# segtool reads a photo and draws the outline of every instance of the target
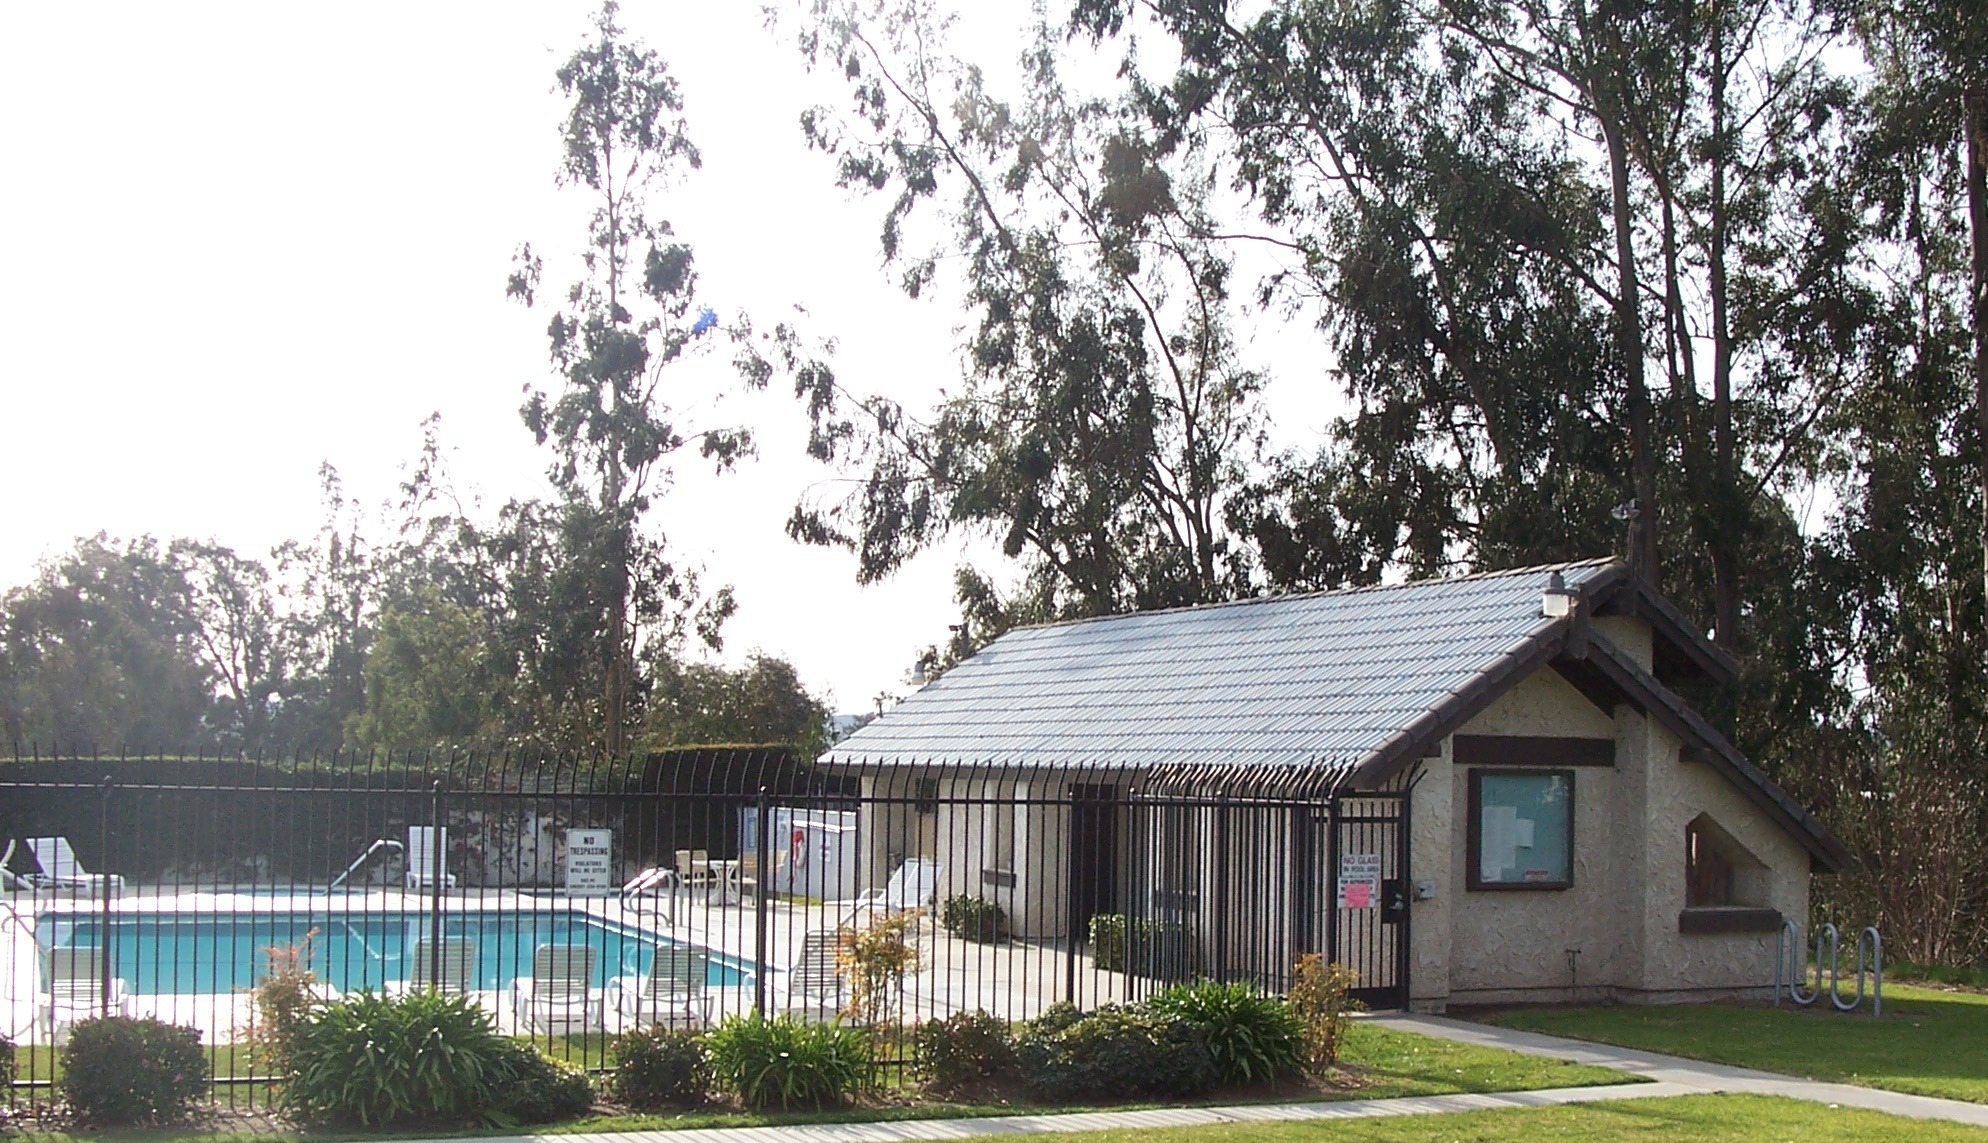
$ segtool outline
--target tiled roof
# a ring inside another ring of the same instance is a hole
[[[1150,768],[1163,766],[1316,767],[1347,773],[1479,679],[1533,647],[1558,621],[1541,616],[1541,595],[1550,571],[1559,570],[1571,588],[1615,572],[1604,560],[1386,586],[1276,597],[1019,629],[1005,634],[828,752],[824,762],[847,765],[939,764]]]

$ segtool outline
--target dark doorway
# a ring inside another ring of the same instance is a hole
[[[1117,792],[1114,786],[1072,785],[1071,790],[1071,843],[1069,853],[1069,892],[1071,929],[1079,941],[1087,938],[1091,917],[1119,912],[1118,885]]]

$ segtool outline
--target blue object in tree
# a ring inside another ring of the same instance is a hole
[[[690,331],[692,335],[700,335],[715,327],[718,322],[718,318],[714,310],[709,307],[703,307]]]

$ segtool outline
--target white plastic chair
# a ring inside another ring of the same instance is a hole
[[[416,938],[409,958],[407,979],[395,991],[408,991],[428,989],[459,995],[472,991],[476,977],[477,945],[475,941],[462,937],[443,937],[439,948],[440,972],[434,973],[437,948],[426,937]]]
[[[923,858],[911,858],[901,863],[884,888],[865,890],[841,916],[840,925],[851,928],[864,913],[881,913],[888,915],[933,906],[945,867],[935,861]]]
[[[637,1028],[657,1024],[674,1027],[704,1028],[710,1024],[710,996],[708,992],[709,954],[703,950],[676,945],[659,946],[648,974],[618,977],[609,982],[610,1006]]]
[[[531,976],[517,978],[512,985],[514,1010],[521,1025],[528,1029],[555,1031],[601,1027],[599,1007],[591,984],[597,953],[590,945],[546,945],[535,949]]]
[[[409,826],[406,850],[405,887],[409,889],[426,889],[437,887],[436,870],[438,855],[445,869],[440,878],[440,888],[453,889],[456,885],[456,878],[445,871],[448,845],[448,828],[443,826]]]
[[[126,982],[120,978],[111,978],[108,1007],[104,1002],[104,963],[102,950],[95,947],[59,947],[49,951],[48,973],[49,993],[41,1008],[53,1041],[66,1040],[68,1028],[76,1022],[105,1014],[122,1016],[131,1014]]]
[[[92,873],[83,868],[66,836],[27,838],[28,846],[41,868],[41,873],[27,878],[30,884],[43,889],[121,889],[124,884],[123,877],[114,874]]]
[[[848,988],[838,963],[842,934],[839,930],[818,929],[805,932],[796,960],[789,971],[785,1013],[804,1018],[826,1021],[837,1018],[847,999]]]

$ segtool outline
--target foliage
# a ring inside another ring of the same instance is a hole
[[[12,1040],[0,1033],[0,1086],[11,1085],[15,1078],[17,1069],[16,1046]]]
[[[185,1120],[195,1102],[205,1097],[209,1083],[209,1066],[197,1029],[166,1024],[154,1018],[111,1016],[80,1021],[71,1028],[68,1042],[61,1050],[57,1084],[71,1112],[85,1122],[105,1126],[170,1123]]]
[[[1124,914],[1096,914],[1089,921],[1089,945],[1094,966],[1102,971],[1127,971],[1127,939],[1131,925]]]
[[[471,998],[418,989],[398,998],[363,992],[311,1010],[297,1030],[291,1053],[291,1068],[279,1095],[288,1111],[307,1121],[382,1127],[398,1123],[466,1124],[484,1119],[501,1106],[520,1062],[511,1041],[499,1034],[489,1015]]]
[[[760,744],[776,743],[792,747],[798,757],[813,758],[827,748],[828,709],[805,689],[795,668],[787,660],[755,653],[737,670],[715,664],[687,663],[668,658],[654,661],[643,742],[650,749],[725,743]]]
[[[694,1030],[656,1026],[624,1032],[610,1044],[607,1084],[614,1097],[632,1108],[645,1111],[666,1108],[687,1108],[699,1105],[709,1098],[713,1082],[709,1051],[702,1036]]]
[[[838,967],[847,979],[849,996],[842,1014],[872,1031],[872,1036],[882,1036],[901,1000],[904,977],[918,966],[921,957],[914,936],[920,918],[916,911],[905,911],[885,917],[864,928],[843,931],[837,949]]]
[[[1017,1039],[1016,1052],[1024,1080],[1037,1098],[1050,1102],[1090,1099],[1124,1099],[1146,1096],[1191,1097],[1212,1088],[1219,1079],[1218,1068],[1196,1029],[1185,1021],[1139,1007],[1108,1005],[1059,1027],[1041,1022],[1028,1024]]]
[[[1306,1064],[1306,1028],[1286,998],[1262,993],[1247,984],[1205,980],[1168,987],[1153,995],[1146,1003],[1157,1014],[1185,1022],[1195,1029],[1210,1054],[1221,1084],[1246,1085],[1286,1078],[1303,1070]]]
[[[1289,1001],[1291,1012],[1299,1022],[1303,1053],[1303,1065],[1313,1076],[1324,1076],[1336,1065],[1350,1016],[1363,1007],[1349,995],[1357,979],[1357,972],[1342,964],[1326,962],[1322,954],[1306,952],[1296,963]]]
[[[985,943],[993,943],[1004,939],[1007,934],[1007,917],[999,904],[983,897],[959,894],[947,898],[942,905],[940,919],[944,928],[955,937]]]
[[[941,1093],[967,1092],[981,1085],[1002,1083],[1015,1077],[1017,1064],[1013,1030],[1007,1021],[981,1010],[932,1019],[919,1026],[913,1038],[918,1076],[930,1090]]]
[[[551,362],[563,385],[556,395],[533,391],[520,413],[539,445],[551,444],[555,457],[549,472],[587,560],[577,565],[596,656],[602,665],[599,745],[612,755],[624,752],[636,708],[635,663],[659,635],[691,617],[711,644],[733,604],[727,591],[700,602],[696,579],[667,558],[661,541],[639,527],[654,498],[668,487],[672,457],[691,444],[722,471],[751,450],[751,434],[739,428],[688,429],[677,419],[674,365],[704,346],[718,318],[698,305],[693,251],[649,213],[648,198],[682,168],[699,166],[698,152],[686,134],[681,90],[660,55],[626,36],[609,1],[595,20],[594,35],[555,73],[561,93],[569,100],[559,181],[593,196],[582,276],[567,290],[547,329]],[[520,250],[508,293],[528,306],[536,304],[543,262],[527,245]]]
[[[1199,954],[1183,923],[1177,920],[1157,920],[1120,914],[1096,914],[1089,923],[1090,950],[1095,966],[1102,970],[1153,974],[1163,971],[1170,975],[1191,974],[1199,969]]]
[[[526,1042],[505,1039],[498,1070],[503,1077],[492,1108],[483,1117],[497,1126],[552,1123],[583,1117],[593,1108],[594,1091],[587,1072],[572,1062],[548,1058]]]
[[[347,720],[346,743],[353,750],[396,752],[454,746],[489,748],[504,741],[505,670],[484,618],[444,597],[431,584],[388,606],[380,615],[364,670],[367,706]]]
[[[311,967],[318,930],[314,926],[295,944],[270,946],[264,950],[267,961],[266,973],[253,989],[255,1016],[249,1036],[258,1065],[269,1075],[288,1075],[295,1066],[294,1055],[299,1029],[318,1000],[316,975]]]
[[[800,1105],[821,1107],[843,1103],[862,1087],[870,1060],[868,1040],[861,1031],[834,1023],[810,1022],[783,1016],[770,1019],[730,1017],[708,1035],[712,1069],[722,1087],[737,1096],[747,1107],[757,1110],[775,1106],[785,1109]]]
[[[956,266],[969,313],[963,385],[928,411],[846,391],[831,373],[818,372],[795,388],[811,420],[808,454],[852,473],[847,498],[799,504],[788,529],[797,539],[854,549],[864,582],[879,579],[952,532],[985,536],[1022,564],[1022,610],[1050,615],[1095,614],[1232,597],[1248,583],[1248,553],[1231,542],[1224,512],[1260,442],[1259,377],[1232,333],[1231,260],[1209,235],[1212,186],[1202,153],[1169,154],[1130,100],[1088,99],[1063,84],[1058,30],[1041,21],[1023,63],[1024,93],[1010,101],[989,90],[981,67],[947,53],[945,13],[926,1],[806,4],[799,45],[809,66],[846,79],[848,111],[814,108],[802,120],[810,145],[833,157],[841,186],[886,196],[880,249],[914,298]]]

